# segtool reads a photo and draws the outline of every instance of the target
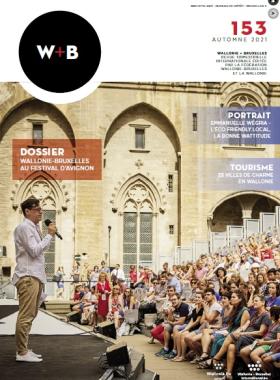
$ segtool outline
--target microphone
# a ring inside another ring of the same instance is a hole
[[[46,226],[48,227],[49,225],[50,223],[51,225],[52,221],[48,219],[47,219],[44,221]],[[56,231],[55,234],[58,238],[62,240],[63,239],[61,235]]]

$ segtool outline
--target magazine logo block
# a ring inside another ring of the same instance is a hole
[[[12,176],[13,180],[22,180],[31,179],[40,172],[44,172],[53,180],[102,180],[102,168],[101,164],[102,160],[102,140],[98,139],[80,139],[76,140],[60,139],[44,139],[38,146],[31,140],[13,139],[13,163]]]
[[[64,93],[74,91],[85,85],[93,77],[97,70],[101,59],[101,47],[99,37],[91,24],[79,15],[70,12],[62,11],[54,11],[41,15],[30,23],[25,30],[21,38],[19,48],[19,57],[22,68],[24,72],[31,82],[40,88],[47,91],[57,93]]]
[[[46,46],[37,45],[37,48],[40,55],[41,59],[44,59],[46,56],[48,59],[52,59],[53,53],[58,55],[57,56],[58,58],[62,58],[63,56],[67,59],[77,59],[79,55],[78,52],[78,47],[74,45],[66,45],[65,50],[60,46],[55,50],[56,46],[51,44],[50,48]]]

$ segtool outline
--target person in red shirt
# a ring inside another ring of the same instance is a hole
[[[263,250],[261,250],[261,260],[263,261],[269,259],[273,259],[273,253],[271,248],[267,248]]]
[[[130,280],[131,288],[133,288],[135,283],[137,282],[137,273],[135,265],[131,265],[130,267],[129,276]]]
[[[96,286],[96,294],[98,298],[98,316],[99,320],[104,321],[105,321],[107,315],[109,310],[109,297],[111,293],[111,288],[108,279],[107,274],[103,272],[101,272],[99,276],[99,278],[98,282]]]
[[[73,301],[80,301],[84,294],[83,290],[82,292],[82,287],[81,285],[77,285],[75,288],[73,297]]]

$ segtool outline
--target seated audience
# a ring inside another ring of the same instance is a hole
[[[241,349],[240,354],[241,357],[246,364],[249,364],[252,360],[252,362],[260,364],[265,372],[265,367],[262,359],[262,355],[271,351],[273,344],[277,342],[280,338],[280,306],[272,306],[269,313],[272,323],[269,327],[265,335],[261,339],[257,339],[251,344]]]
[[[247,328],[250,318],[250,316],[246,306],[246,301],[242,293],[243,292],[237,291],[232,293],[230,297],[230,302],[232,306],[232,309],[227,322],[228,326],[227,330],[223,330],[222,334],[214,335],[214,339],[213,343],[211,347],[210,355],[209,355],[211,359],[204,362],[199,365],[199,368],[206,368],[204,369],[212,368],[214,364],[222,359],[226,353],[229,345],[232,341],[230,334],[235,331],[239,331],[243,329]],[[205,352],[207,352],[206,347],[205,348]]]
[[[159,323],[151,330],[151,340],[148,342],[153,344],[154,340],[158,340],[162,345],[164,342],[164,327],[168,322],[168,317],[171,311],[172,304],[171,300],[173,296],[176,292],[175,287],[171,286],[167,286],[167,295],[160,308],[158,318],[159,319]]]
[[[201,343],[202,333],[204,328],[217,328],[221,327],[221,318],[220,318],[222,310],[222,306],[216,301],[215,292],[213,288],[206,288],[203,306],[204,311],[201,320],[201,324],[198,330],[186,336],[185,339],[186,345],[197,354],[197,358],[201,354]],[[195,360],[198,358],[193,359]]]
[[[226,362],[226,379],[232,379],[233,376],[232,373],[236,357],[236,354],[241,352],[242,348],[253,343],[256,338],[262,338],[265,334],[270,326],[271,322],[269,315],[265,308],[265,301],[264,297],[259,295],[254,295],[254,303],[255,313],[251,319],[243,327],[236,331],[230,334],[226,339],[221,349],[215,356],[213,359],[215,363],[220,362],[224,355],[227,351]]]
[[[187,346],[185,342],[185,337],[189,334],[195,331],[198,331],[201,323],[201,319],[204,311],[203,305],[204,295],[202,292],[198,291],[197,290],[195,300],[195,306],[191,314],[190,319],[187,325],[182,325],[182,329],[177,329],[177,333],[173,336],[174,344],[174,351],[178,354],[171,360],[178,362],[186,361],[185,357]]]
[[[268,291],[268,295],[265,297],[266,303],[266,309],[269,310],[273,306],[280,306],[279,286],[280,285],[276,282],[268,282],[267,287]]]
[[[172,306],[169,310],[167,321],[164,325],[164,347],[155,355],[160,356],[164,356],[170,358],[174,358],[177,354],[175,350],[170,350],[169,346],[171,335],[172,334],[179,329],[186,323],[189,313],[189,307],[187,304],[183,303],[179,294],[175,293],[171,299]]]

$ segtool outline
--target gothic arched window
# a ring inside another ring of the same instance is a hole
[[[153,198],[150,189],[143,183],[139,182],[131,186],[126,192],[123,210],[123,262],[125,273],[128,274],[130,265],[136,265],[134,266],[144,265],[151,266],[153,257],[152,258],[153,247],[152,243],[153,237]]]

